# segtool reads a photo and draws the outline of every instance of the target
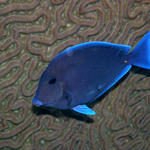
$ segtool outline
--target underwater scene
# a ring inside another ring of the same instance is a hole
[[[0,150],[150,150],[150,0],[0,0]]]

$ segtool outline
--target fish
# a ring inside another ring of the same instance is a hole
[[[101,96],[125,75],[131,68],[133,66],[141,67],[146,69],[150,69],[150,31],[148,31],[146,35],[142,38],[134,48],[128,45],[124,45],[106,42],[96,41],[83,43],[72,46],[68,48],[61,52],[52,59],[45,70],[41,76],[34,98],[32,100],[32,104],[38,107],[42,106],[47,107],[64,110],[72,110],[79,113],[86,115],[96,115],[95,111],[88,107],[87,104],[91,103]]]

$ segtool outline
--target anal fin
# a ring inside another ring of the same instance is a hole
[[[79,105],[77,106],[72,108],[72,110],[77,111],[75,112],[81,113],[87,115],[95,115],[96,113],[91,109],[85,105]]]

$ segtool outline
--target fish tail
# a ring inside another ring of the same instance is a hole
[[[129,64],[144,68],[146,69],[150,69],[150,30],[139,42],[131,52],[130,51],[127,57],[127,61]]]

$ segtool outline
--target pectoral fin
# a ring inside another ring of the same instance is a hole
[[[85,105],[79,105],[71,109],[79,113],[81,113],[87,115],[95,115],[96,113],[91,109]]]

